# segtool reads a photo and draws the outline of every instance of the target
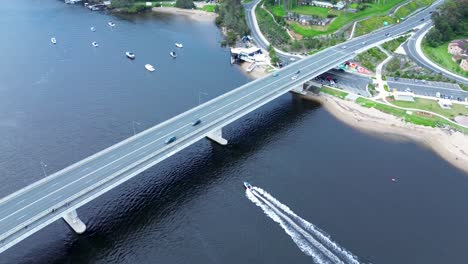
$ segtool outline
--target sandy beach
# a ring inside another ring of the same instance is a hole
[[[244,62],[240,64],[239,65],[241,69],[249,78],[253,79],[257,79],[262,77],[268,74],[267,69],[268,66],[267,65],[257,66],[253,71],[249,72],[246,71],[247,69],[250,65],[250,63]]]
[[[157,12],[161,13],[179,15],[184,15],[192,19],[203,22],[210,22],[214,21],[217,15],[216,13],[208,12],[201,10],[191,9],[193,10],[187,9],[183,9],[172,7],[153,7],[152,10],[153,12]]]
[[[343,100],[327,95],[316,95],[309,92],[304,98],[320,102],[327,110],[337,118],[347,124],[357,129],[371,134],[395,140],[412,140],[429,148],[456,167],[468,173],[468,135],[446,129],[434,128],[407,123],[396,117],[372,108],[371,109],[363,107],[353,102]]]

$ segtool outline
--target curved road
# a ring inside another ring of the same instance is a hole
[[[422,38],[425,33],[432,27],[432,23],[428,23],[411,37],[408,41],[404,43],[403,47],[406,52],[408,56],[421,66],[431,70],[436,73],[439,73],[448,78],[456,81],[465,85],[468,85],[468,79],[458,75],[450,72],[435,64],[423,55],[422,57],[422,51],[420,45],[420,39],[418,42],[418,39]]]

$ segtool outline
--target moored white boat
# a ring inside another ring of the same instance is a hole
[[[183,45],[180,43],[175,43],[175,46],[179,48],[183,48]]]
[[[95,32],[96,31],[95,27],[92,27],[90,28],[92,32]]]
[[[115,25],[115,22],[114,24],[111,20],[109,23],[108,21],[108,25],[112,27],[116,26]]]
[[[146,64],[145,67],[148,71],[152,72],[156,70],[155,69],[151,64]]]
[[[92,46],[97,47],[99,46],[97,42],[92,42]]]
[[[57,43],[56,39],[57,38],[53,37],[52,36],[51,41],[54,45],[55,44]]]
[[[176,56],[178,55],[174,52],[170,52],[170,56],[174,58],[178,57]]]
[[[127,52],[125,53],[128,58],[131,59],[135,59],[135,54],[131,52]]]

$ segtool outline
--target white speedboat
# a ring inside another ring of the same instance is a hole
[[[135,54],[131,52],[126,52],[125,55],[130,59],[135,59]]]
[[[116,24],[112,22],[108,22],[108,24],[109,26],[114,27],[115,25]]]
[[[57,43],[57,41],[55,37],[52,37],[51,40],[52,43],[55,44]]]
[[[99,46],[97,42],[92,42],[92,46],[97,47]]]
[[[170,56],[174,58],[178,57],[177,56],[175,52],[170,52]]]
[[[90,28],[92,32],[95,32],[96,31],[95,27],[92,27]]]
[[[146,64],[145,67],[148,71],[152,72],[156,70],[155,69],[151,64]]]
[[[246,182],[243,183],[245,188],[250,190],[251,188],[252,190],[252,187],[250,183]]]
[[[183,48],[183,45],[180,43],[175,43],[175,46],[179,48]]]

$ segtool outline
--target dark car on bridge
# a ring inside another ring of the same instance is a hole
[[[165,140],[165,144],[169,144],[175,141],[176,140],[176,136],[173,136]]]
[[[202,122],[200,121],[202,120],[198,119],[192,122],[192,126],[196,126]]]

